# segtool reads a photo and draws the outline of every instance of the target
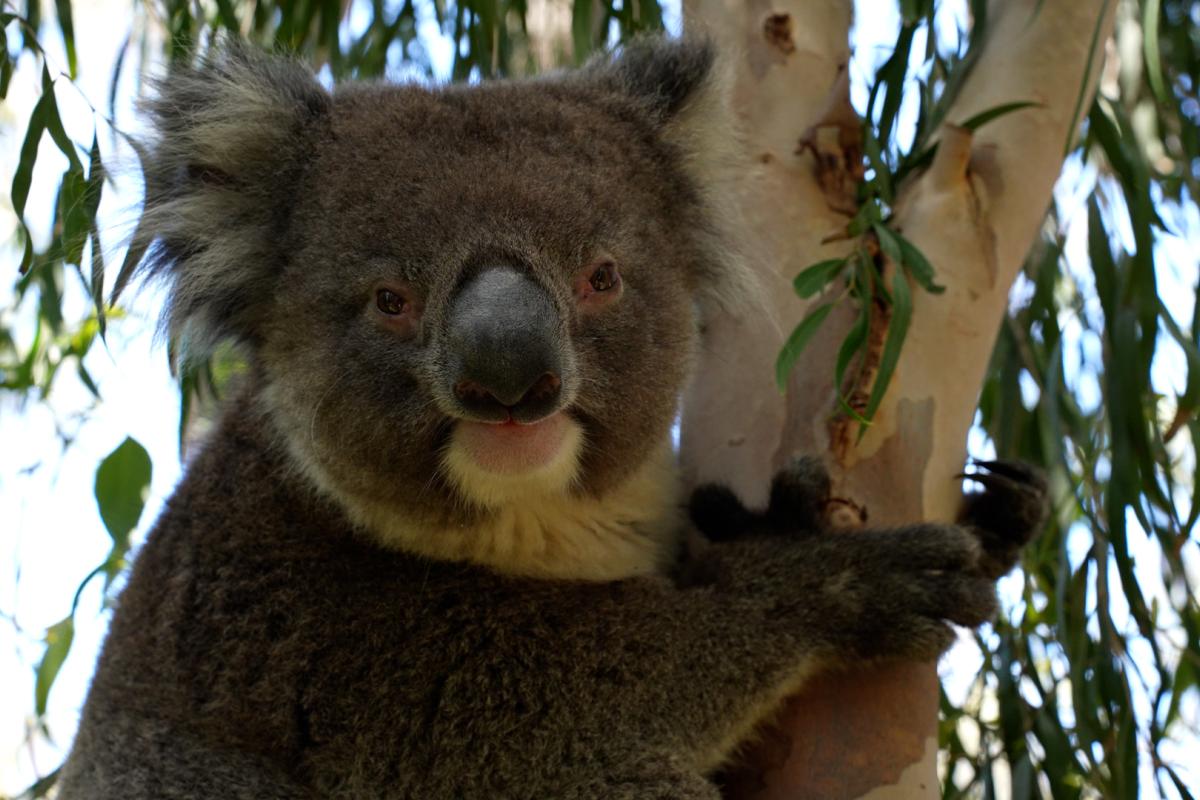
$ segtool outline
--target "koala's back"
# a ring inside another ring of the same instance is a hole
[[[654,674],[656,656],[643,637],[631,641],[605,624],[609,607],[655,603],[659,578],[645,578],[610,584],[506,578],[472,566],[431,561],[381,548],[356,535],[338,512],[289,477],[251,417],[233,414],[196,461],[140,553],[114,618],[73,753],[62,779],[62,797],[204,797],[206,786],[242,787],[239,797],[432,797],[571,796],[575,781],[610,774],[615,781],[654,744],[657,697],[638,698],[646,674]],[[579,786],[581,798],[604,792]]]

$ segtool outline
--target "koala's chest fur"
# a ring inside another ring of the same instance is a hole
[[[217,739],[234,752],[268,754],[329,796],[375,796],[382,784],[390,786],[388,796],[487,796],[488,786],[524,786],[534,752],[547,773],[591,763],[596,774],[634,758],[660,725],[643,674],[656,668],[655,646],[668,653],[671,643],[632,645],[618,620],[622,605],[655,605],[652,595],[666,580],[652,577],[609,583],[508,578],[485,569],[390,551],[355,533],[338,511],[299,484],[262,480],[262,475],[286,475],[250,427],[228,424],[194,466],[137,561],[98,671],[87,713],[146,727],[138,736],[154,736],[153,720],[163,720],[171,738]],[[110,727],[85,725],[75,749],[84,751]],[[628,735],[613,738],[614,724]]]

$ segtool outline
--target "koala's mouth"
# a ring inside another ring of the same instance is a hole
[[[566,446],[570,427],[574,424],[566,414],[561,411],[532,423],[521,423],[509,418],[506,422],[494,423],[460,420],[452,437],[452,447],[456,446],[481,469],[490,473],[504,475],[517,475],[545,468],[553,463]]]
[[[444,471],[463,498],[489,508],[507,507],[526,500],[569,492],[577,477],[584,440],[583,428],[569,413],[561,410],[532,423],[507,422],[491,423],[460,419],[454,423],[442,455]]]

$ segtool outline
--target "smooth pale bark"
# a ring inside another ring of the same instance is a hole
[[[572,3],[568,0],[528,0],[524,23],[528,34],[528,45],[539,73],[573,62],[572,17]]]
[[[735,102],[751,157],[739,196],[757,266],[775,314],[715,321],[683,414],[682,455],[688,480],[726,482],[751,504],[762,504],[772,472],[796,453],[824,453],[835,481],[830,517],[837,527],[889,525],[917,519],[953,519],[957,509],[967,433],[1010,288],[1048,208],[1078,105],[1085,110],[1100,67],[1090,49],[1105,0],[1012,0],[990,3],[986,47],[939,134],[942,145],[932,166],[901,189],[894,225],[929,258],[946,293],[934,296],[913,287],[914,316],[899,366],[874,424],[859,442],[855,425],[837,416],[832,361],[855,316],[849,303],[832,314],[798,363],[785,398],[774,389],[773,363],[784,337],[807,310],[790,290],[790,280],[806,265],[848,251],[850,243],[823,244],[845,227],[861,160],[844,79],[851,8],[849,0],[684,0],[688,28],[708,30],[736,60]],[[793,702],[750,759],[751,766],[731,776],[729,795],[738,798],[931,798],[938,795],[936,727],[937,683],[934,665],[898,664],[868,667],[823,678]],[[981,111],[1015,101],[1035,101],[1040,105],[997,119],[974,134],[954,125]],[[1096,39],[1103,45],[1112,27],[1111,7]],[[1090,76],[1084,104],[1077,105],[1090,60]],[[875,359],[884,335],[873,330]]]

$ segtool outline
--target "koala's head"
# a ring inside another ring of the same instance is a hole
[[[148,148],[145,232],[157,240],[148,268],[171,279],[168,330],[194,354],[230,338],[242,344],[254,369],[254,395],[297,466],[356,521],[390,543],[438,556],[473,559],[516,571],[608,577],[627,568],[586,565],[610,558],[588,542],[611,538],[653,560],[661,549],[656,531],[675,501],[665,480],[670,430],[698,337],[697,308],[741,294],[746,280],[722,235],[708,179],[726,131],[710,45],[662,40],[639,42],[576,73],[468,87],[349,85],[330,93],[294,63],[227,48],[165,78],[149,109],[156,133]]]

